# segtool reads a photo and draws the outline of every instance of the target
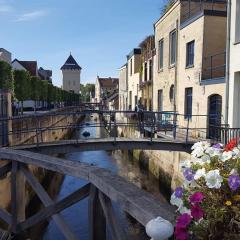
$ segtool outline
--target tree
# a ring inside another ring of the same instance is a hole
[[[6,89],[13,90],[14,86],[13,78],[12,73],[12,69],[10,65],[6,62],[2,61],[0,61],[0,89]]]
[[[24,70],[15,70],[14,73],[14,92],[17,99],[17,100],[21,102],[21,112],[23,115],[23,101],[28,99],[31,98],[31,90],[30,92],[31,87],[30,76],[28,72]]]
[[[30,80],[31,86],[31,99],[35,102],[34,105],[34,111],[36,111],[36,102],[40,100],[40,89],[41,79],[37,77],[31,77],[31,82]]]
[[[164,14],[169,10],[176,0],[166,0],[164,5],[163,6],[161,10],[163,16],[163,14]]]
[[[46,102],[48,98],[48,83],[49,85],[48,81],[44,80],[41,80],[40,100],[42,101],[42,105],[44,108],[44,102]]]

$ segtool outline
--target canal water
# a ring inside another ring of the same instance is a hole
[[[113,172],[127,179],[139,187],[151,193],[161,201],[167,201],[160,192],[159,182],[152,174],[141,168],[137,162],[133,159],[132,155],[127,152],[115,151],[114,152],[108,151],[95,151],[77,152],[78,151],[68,154],[64,154],[63,158],[95,165],[99,167],[108,169]],[[87,240],[89,236],[88,233],[88,199],[85,199],[60,213],[80,240]],[[148,238],[145,233],[145,229],[132,218],[121,210],[115,203],[114,207],[120,220],[121,224],[131,239],[147,240]],[[86,184],[86,180],[79,179],[66,175],[61,183],[59,191],[56,196],[56,200],[59,200],[78,189],[82,186]],[[84,138],[83,132],[87,131],[90,132],[90,137],[94,138],[106,135],[106,131],[95,127],[90,126],[95,124],[94,117],[90,117],[85,120],[85,125],[80,131],[76,132],[74,137]],[[64,237],[56,224],[51,220],[41,238],[45,240],[64,240]],[[111,239],[110,233],[107,239]]]

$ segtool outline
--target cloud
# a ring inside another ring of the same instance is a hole
[[[36,10],[38,11],[34,11],[26,13],[25,13],[17,17],[16,22],[23,22],[30,21],[38,19],[47,15],[49,13],[45,10]]]
[[[10,6],[0,2],[0,13],[8,13],[13,11],[13,8]]]

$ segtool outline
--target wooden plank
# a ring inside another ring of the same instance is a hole
[[[12,217],[11,226],[11,231],[15,233],[16,233],[17,221],[17,198],[16,181],[17,177],[16,176],[18,164],[16,161],[12,161],[11,181],[11,213]]]
[[[1,177],[8,173],[12,168],[12,163],[10,162],[8,163],[2,167],[0,169],[0,177]]]
[[[89,239],[92,240],[97,240],[101,239],[105,240],[106,238],[106,221],[103,210],[100,203],[98,196],[98,190],[92,184],[90,191],[89,201],[88,205],[89,211]]]
[[[1,220],[2,220],[8,224],[10,226],[11,225],[12,217],[6,210],[2,209],[0,209],[0,216]]]
[[[86,185],[71,194],[65,198],[56,203],[44,208],[34,215],[23,222],[19,223],[17,227],[18,232],[19,231],[23,231],[42,221],[43,221],[52,216],[71,206],[85,198],[89,195],[90,185],[91,184],[86,184]]]
[[[127,240],[128,238],[126,234],[123,229],[122,229],[120,224],[118,221],[113,209],[112,205],[111,200],[99,191],[99,197],[105,216],[107,221],[107,225],[110,226],[112,237],[115,240]]]
[[[27,180],[40,199],[43,203],[45,207],[49,206],[55,203],[53,201],[48,194],[42,186],[35,177],[35,176],[31,175],[33,174],[27,170],[26,167],[22,166],[21,165],[21,170],[25,176]],[[61,215],[59,214],[57,214],[52,216],[53,219],[58,226],[61,231],[66,238],[66,239],[73,240],[77,239],[69,227],[64,221]]]

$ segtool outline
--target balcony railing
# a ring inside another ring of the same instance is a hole
[[[222,53],[217,54],[204,58],[203,61],[203,67],[202,76],[202,80],[213,79],[225,77],[226,67],[226,53],[224,52]]]
[[[226,12],[227,10],[227,1],[225,0],[193,0],[195,1],[189,0],[185,0],[182,4],[181,19],[181,23],[182,23],[195,16],[199,14],[205,10],[214,11],[221,11]]]

